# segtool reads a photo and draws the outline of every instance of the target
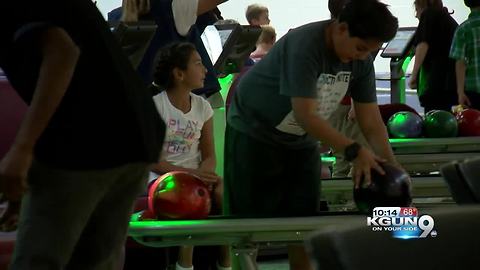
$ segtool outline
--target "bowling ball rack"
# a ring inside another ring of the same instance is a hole
[[[423,207],[433,207],[453,204],[450,192],[446,183],[440,174],[440,167],[453,161],[457,160],[461,161],[467,159],[480,156],[480,137],[457,137],[455,138],[425,138],[403,139],[390,139],[390,143],[395,156],[397,160],[410,175],[412,180],[412,189],[413,201],[416,206]],[[352,191],[352,182],[351,178],[333,178],[322,180],[321,199],[327,204],[329,209],[337,211],[349,211],[355,208]],[[323,158],[322,161],[327,165],[333,165],[333,161]]]
[[[412,190],[413,206],[421,208],[436,208],[454,204],[449,188],[441,175],[438,174],[434,175],[415,176],[411,177],[412,185]],[[327,204],[330,211],[352,211],[356,209],[352,194],[353,184],[351,178],[331,178],[333,179],[322,180],[321,200]]]
[[[146,221],[138,221],[138,213],[132,216],[128,234],[134,239],[143,245],[150,247],[165,247],[185,245],[205,246],[218,245],[230,245],[232,250],[232,264],[236,267],[232,269],[252,270],[258,269],[253,254],[259,249],[266,249],[277,248],[282,245],[303,243],[310,238],[315,231],[322,230],[337,230],[344,227],[352,226],[357,227],[366,226],[366,216],[354,211],[331,211],[322,213],[318,216],[274,218],[242,218],[218,216],[202,220]],[[453,208],[458,206],[453,205],[447,208]],[[421,212],[429,213],[421,209]]]
[[[480,137],[455,137],[453,138],[426,138],[404,139],[390,139],[390,143],[397,160],[410,175],[427,175],[439,171],[440,167],[455,160],[463,160],[475,157],[480,155]]]
[[[340,224],[355,224],[359,225],[365,223],[365,216],[354,213],[338,213],[334,215],[303,217],[271,218],[245,218],[223,217],[211,218],[203,220],[167,221],[137,221],[134,214],[130,223],[129,235],[143,245],[151,247],[165,247],[185,245],[205,246],[218,245],[230,245],[232,252],[232,263],[233,269],[251,270],[258,269],[253,254],[259,249],[277,248],[281,245],[296,243],[302,243],[309,237],[312,232],[322,228],[336,227]]]
[[[420,138],[398,139],[390,139],[390,143],[395,156],[397,160],[402,166],[411,176],[418,175],[429,175],[439,173],[440,167],[453,161],[459,161],[480,156],[480,137],[455,137],[453,138]],[[335,162],[335,157],[322,156],[321,158],[323,166],[333,167]]]

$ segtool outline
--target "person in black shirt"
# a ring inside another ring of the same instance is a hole
[[[119,19],[124,22],[149,21],[155,21],[156,25],[158,26],[154,35],[137,70],[146,84],[152,84],[156,56],[160,48],[170,43],[177,42],[189,42],[194,44],[202,59],[203,64],[207,69],[207,73],[204,87],[193,91],[196,94],[208,97],[218,92],[220,88],[215,70],[201,39],[201,34],[206,24],[214,22],[218,17],[219,13],[214,14],[216,6],[228,0],[191,0],[187,1],[179,0],[125,0],[122,4],[122,9],[114,9],[108,14],[109,21],[114,22]]]
[[[415,36],[415,61],[410,80],[409,85],[412,89],[417,89],[421,106],[425,108],[425,112],[436,109],[450,111],[452,106],[457,103],[455,68],[455,61],[449,58],[449,53],[454,33],[458,24],[451,16],[441,0],[415,0],[414,3],[419,24]]]
[[[149,93],[125,56],[99,11],[91,1],[78,0],[64,1],[59,0],[43,1],[26,0],[22,1],[3,1],[0,8],[0,64],[11,84],[29,106],[28,110],[14,142],[0,164],[0,186],[9,201],[22,202],[17,238],[11,269],[113,269],[119,258],[124,241],[134,199],[144,189],[149,165],[158,161],[165,130],[164,124],[159,117]],[[22,199],[22,194],[28,185],[26,192]]]

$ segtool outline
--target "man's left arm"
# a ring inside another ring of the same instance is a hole
[[[394,164],[398,163],[395,158],[388,139],[388,134],[385,126],[382,119],[378,106],[377,102],[363,103],[354,101],[354,105],[356,117],[361,130],[363,134],[367,140],[373,151],[379,156]]]
[[[32,161],[35,144],[45,129],[60,103],[67,89],[73,75],[80,52],[80,50],[65,30],[57,27],[35,26],[28,26],[18,31],[19,37],[15,42],[15,46],[27,50],[39,50],[39,54],[42,60],[32,100],[11,147],[5,156],[0,162],[0,187],[6,196],[8,200],[16,201],[20,200],[26,184],[26,177]]]

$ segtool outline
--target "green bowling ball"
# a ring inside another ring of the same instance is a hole
[[[431,110],[429,111],[425,114],[425,118],[430,115],[439,111],[441,110]]]
[[[458,133],[458,124],[455,117],[451,112],[440,110],[429,111],[425,116],[424,125],[424,132],[427,138],[434,138],[456,137]]]

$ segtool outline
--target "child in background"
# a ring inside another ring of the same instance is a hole
[[[162,118],[166,123],[167,127],[166,136],[162,152],[162,160],[151,169],[156,175],[149,179],[155,179],[157,175],[173,171],[185,171],[193,174],[209,184],[215,186],[214,193],[214,202],[220,204],[222,200],[222,186],[220,177],[215,173],[216,162],[215,157],[213,133],[213,111],[209,103],[203,98],[192,93],[192,90],[202,88],[207,70],[203,65],[200,56],[196,50],[194,45],[190,43],[174,43],[162,49],[159,53],[158,62],[154,75],[154,85],[164,90],[154,97],[155,104]],[[181,246],[176,269],[192,269],[193,246]],[[230,269],[228,247],[221,247],[220,260],[217,264],[218,269]],[[216,206],[221,208],[221,204]]]
[[[276,34],[275,30],[272,26],[268,25],[262,25],[262,31],[260,35],[256,44],[256,49],[255,51],[251,53],[250,57],[254,62],[258,62],[263,57],[264,57],[273,46],[276,41]]]
[[[464,0],[465,5],[471,9],[471,12],[467,20],[460,25],[457,29],[454,36],[450,52],[450,57],[456,60],[455,68],[456,70],[457,85],[458,103],[461,105],[466,105],[476,109],[480,109],[480,70],[478,67],[480,64],[480,40],[477,38],[477,34],[480,29],[480,0]]]
[[[255,51],[251,53],[250,58],[254,63],[259,62],[268,52],[273,46],[276,41],[276,33],[274,28],[268,25],[262,25],[262,32],[257,42],[257,47]],[[248,71],[253,65],[245,65],[240,73],[236,74],[227,96],[225,104],[226,110],[227,113],[236,90],[239,83],[241,79]]]
[[[264,25],[269,25],[270,23],[269,15],[269,11],[267,7],[257,4],[253,4],[248,6],[245,15],[247,20],[250,25],[255,25],[259,26]]]

